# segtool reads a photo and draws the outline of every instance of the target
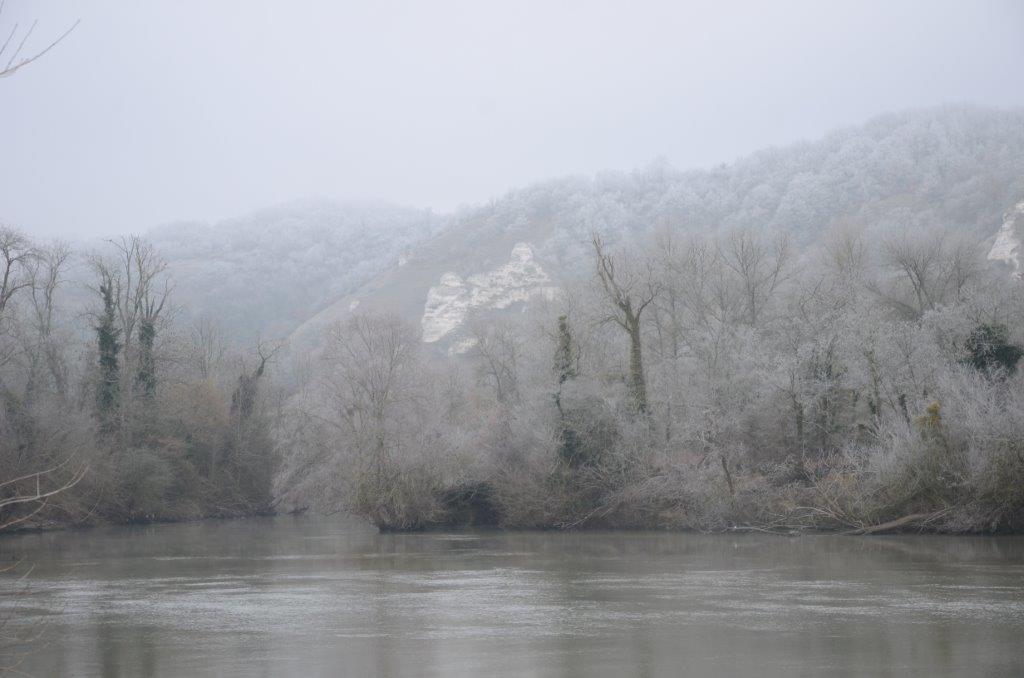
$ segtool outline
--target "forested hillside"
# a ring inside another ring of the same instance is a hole
[[[392,311],[419,323],[430,292],[449,271],[463,277],[491,272],[507,263],[517,242],[529,244],[541,269],[557,284],[574,284],[591,275],[590,234],[597,232],[612,246],[643,242],[659,230],[711,234],[751,228],[788,235],[792,246],[800,252],[821,245],[826,234],[836,228],[861,230],[869,242],[900,227],[951,229],[980,240],[995,236],[1004,213],[1024,196],[1024,112],[957,107],[945,107],[880,116],[864,125],[835,132],[820,140],[762,152],[710,170],[680,171],[658,161],[639,171],[552,180],[514,191],[486,205],[457,216],[439,236],[414,248],[407,267],[388,269],[364,287],[346,295],[298,331],[296,340],[315,335],[356,308]],[[450,333],[446,348],[466,333]]]
[[[386,528],[409,529],[464,521],[535,527],[626,526],[872,530],[889,525],[956,531],[1016,530],[1024,526],[1024,390],[1017,365],[1024,345],[1024,295],[1018,275],[1024,184],[1024,112],[953,107],[888,115],[813,142],[762,152],[716,169],[680,172],[660,162],[634,173],[546,181],[452,216],[392,207],[297,203],[214,225],[173,225],[139,236],[78,247],[38,242],[9,227],[0,232],[2,384],[0,528],[105,521],[167,520],[305,508],[353,511]]]
[[[191,319],[215,318],[230,337],[250,342],[258,337],[279,339],[335,299],[344,296],[387,269],[396,266],[402,254],[436,233],[443,220],[427,211],[385,205],[359,204],[340,205],[328,202],[303,201],[262,210],[249,215],[213,224],[181,223],[165,225],[148,233],[147,238],[167,260],[184,314]]]
[[[1024,196],[1024,114],[947,107],[889,116],[792,148],[768,151],[711,171],[677,172],[661,164],[633,174],[553,181],[518,191],[462,217],[400,269],[388,272],[336,306],[311,333],[326,346],[291,405],[280,491],[295,506],[347,507],[388,529],[475,521],[535,527],[599,525],[797,530],[812,527],[866,531],[907,528],[959,531],[1016,530],[1024,524],[1022,378],[1016,367],[1024,344],[1024,297],[1014,263],[986,258],[996,235],[1020,230],[1016,206]],[[438,315],[457,328],[434,343]],[[438,360],[435,343],[464,357]]]

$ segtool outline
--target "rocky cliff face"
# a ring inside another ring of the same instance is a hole
[[[438,284],[429,288],[421,321],[423,342],[434,343],[449,335],[463,325],[471,311],[478,309],[505,309],[517,302],[524,302],[539,296],[553,298],[559,289],[551,284],[551,279],[535,259],[532,247],[527,243],[517,243],[513,248],[508,262],[490,271],[470,276],[464,279],[454,272],[447,272],[442,275]]]
[[[1018,277],[1024,277],[1021,260],[1022,250],[1022,245],[1019,234],[1024,228],[1024,200],[1015,205],[1014,209],[1006,214],[1001,228],[997,235],[994,243],[988,254],[988,260],[1004,262],[1011,268],[1012,274]]]

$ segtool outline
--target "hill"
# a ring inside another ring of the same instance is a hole
[[[213,224],[191,223],[168,224],[146,234],[168,262],[176,286],[175,299],[190,318],[213,317],[228,334],[243,342],[263,338],[284,336],[332,302],[352,292],[398,261],[403,252],[423,242],[438,231],[443,220],[428,211],[378,204],[341,204],[319,201],[302,201],[261,210],[248,215]]]
[[[997,235],[1005,213],[1024,196],[1024,111],[944,107],[879,116],[861,126],[836,131],[816,141],[769,149],[709,170],[678,171],[661,160],[635,172],[551,180],[512,192],[483,206],[454,216],[439,233],[412,246],[409,255],[336,299],[299,326],[292,335],[293,345],[309,345],[323,327],[359,308],[392,311],[421,323],[425,340],[446,349],[457,346],[469,309],[509,309],[550,295],[552,288],[590,273],[589,235],[596,231],[612,244],[644,240],[656,228],[667,226],[689,231],[714,232],[750,226],[788,232],[797,246],[805,248],[820,243],[822,235],[839,224],[858,226],[876,235],[898,226],[928,225],[964,230],[983,240]]]

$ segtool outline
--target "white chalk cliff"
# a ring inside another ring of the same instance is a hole
[[[504,309],[518,302],[525,302],[536,297],[554,298],[559,289],[551,284],[551,279],[535,259],[532,247],[527,243],[518,243],[513,248],[508,262],[491,271],[470,276],[464,279],[454,272],[447,272],[442,275],[438,285],[429,288],[421,322],[423,341],[429,343],[438,341],[451,333],[463,324],[471,311],[475,309]]]
[[[1018,224],[1024,225],[1024,201],[1018,203],[1013,209],[1005,215],[1004,222],[988,255],[989,260],[1006,262],[1011,267],[1013,275],[1020,277],[1024,276],[1024,271],[1021,270],[1022,264],[1021,260],[1022,244],[1017,235],[1017,228]]]

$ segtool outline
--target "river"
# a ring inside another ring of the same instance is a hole
[[[17,669],[38,676],[925,676],[1024,676],[1024,538],[1013,537],[705,535],[655,532],[519,532],[481,531],[384,534],[350,517],[285,517],[25,534],[0,538],[0,560],[33,570],[20,582],[11,571],[0,578],[0,616],[6,618],[5,636],[40,636],[26,646]]]

